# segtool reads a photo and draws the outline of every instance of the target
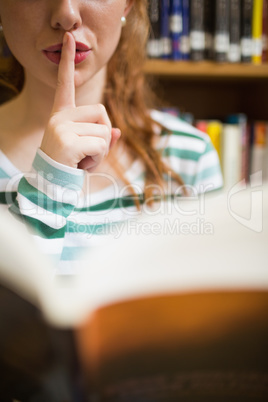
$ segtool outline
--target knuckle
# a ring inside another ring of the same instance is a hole
[[[100,153],[102,154],[106,154],[107,150],[107,144],[105,140],[101,138],[100,137],[99,145]]]
[[[104,135],[107,140],[110,140],[111,135],[111,131],[109,127],[106,125],[104,125],[103,128]]]
[[[97,107],[98,109],[100,114],[106,114],[106,109],[104,105],[100,103],[96,105],[98,106]]]

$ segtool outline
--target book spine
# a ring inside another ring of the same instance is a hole
[[[195,127],[199,130],[205,133],[207,133],[207,131],[208,121],[206,120],[200,120],[202,119],[198,120],[195,123]]]
[[[241,138],[241,179],[246,179],[244,180],[248,181],[249,175],[249,132],[248,127],[247,116],[246,115],[242,113],[237,113],[239,114],[234,114],[227,116],[226,121],[226,123],[230,124],[234,124],[238,126],[240,128]]]
[[[262,62],[267,62],[268,60],[268,0],[263,0],[263,8],[262,27]]]
[[[241,134],[241,130],[237,124],[224,124],[222,132],[222,150],[221,155],[224,184],[225,187],[228,188],[240,182],[241,178],[241,165],[242,153]]]
[[[161,19],[160,0],[150,0],[149,3],[149,9],[148,9],[150,24],[150,33],[149,38],[147,44],[147,53],[148,57],[153,58],[157,58],[161,57],[162,50],[161,49]]]
[[[221,139],[222,135],[223,125],[221,121],[215,120],[211,120],[213,121],[209,121],[207,127],[207,133],[209,136],[214,147],[218,154],[221,163],[221,151],[222,153],[221,146],[222,141]]]
[[[267,125],[265,122],[261,121],[255,121],[253,124],[253,134],[252,155],[251,174],[257,173],[261,170],[262,174],[265,169],[266,159],[265,161],[266,147],[266,139]]]
[[[263,180],[266,182],[268,182],[268,123],[266,120],[266,126],[265,143],[265,149],[264,153],[265,153],[264,159],[263,176]]]
[[[182,60],[189,60],[190,56],[190,8],[189,1],[191,0],[182,0],[182,25],[181,46],[181,56]]]
[[[261,64],[262,60],[262,20],[263,4],[263,0],[255,0],[253,3],[253,8],[252,29],[252,62],[255,64]]]
[[[180,60],[181,58],[181,46],[180,46],[182,31],[182,0],[170,0],[170,30],[172,46],[172,58],[175,60]]]
[[[170,33],[170,22],[169,24],[170,19],[169,15],[170,7],[170,0],[161,0],[161,47],[162,51],[161,56],[164,59],[170,59],[172,54],[172,49]]]
[[[215,0],[204,0],[204,20],[205,42],[205,59],[210,60],[214,59],[213,58],[213,46],[214,30],[214,26],[215,4]]]
[[[228,61],[232,63],[240,62],[241,58],[240,39],[240,35],[241,29],[240,25],[241,13],[240,0],[231,0],[230,5],[230,43],[228,55]]]
[[[241,61],[247,63],[252,61],[252,16],[253,0],[242,0],[241,9]]]
[[[216,0],[215,19],[214,47],[214,57],[215,61],[220,62],[224,62],[228,61],[228,56],[230,39],[229,30],[229,20],[230,16],[229,11],[229,0]]]
[[[199,61],[204,59],[205,44],[204,19],[204,0],[192,0],[190,3],[190,56],[191,60],[195,61]]]

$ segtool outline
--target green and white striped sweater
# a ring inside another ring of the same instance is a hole
[[[55,263],[55,272],[59,274],[71,274],[77,271],[85,250],[94,247],[103,246],[110,236],[118,237],[120,233],[120,223],[137,219],[140,213],[136,209],[133,197],[126,186],[110,177],[111,185],[103,190],[93,193],[88,192],[84,194],[82,190],[85,173],[81,170],[68,167],[54,161],[38,149],[31,172],[22,174],[0,150],[0,203],[10,209],[13,213],[22,217],[36,231],[34,237],[42,251],[52,257]],[[208,136],[186,123],[168,114],[156,111],[152,111],[152,116],[155,120],[165,126],[172,134],[162,131],[156,145],[164,160],[180,176],[191,191],[200,193],[222,188],[222,178],[218,156],[212,145]],[[144,173],[142,163],[135,161],[125,175],[132,184],[141,201],[143,214],[148,205],[143,204],[144,184]],[[178,184],[166,177],[166,195],[171,196],[178,196],[181,192]]]

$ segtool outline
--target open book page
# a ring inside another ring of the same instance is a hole
[[[37,400],[45,392],[42,400],[57,401],[72,401],[78,378],[81,400],[98,401],[154,402],[165,401],[201,402],[210,400],[233,401],[266,401],[268,396],[268,281],[267,259],[268,229],[268,200],[267,186],[234,189],[233,192],[202,196],[189,200],[180,199],[156,206],[155,212],[146,213],[134,221],[126,222],[121,231],[112,236],[108,245],[89,254],[79,275],[68,278],[55,277],[54,268],[36,250],[26,230],[7,216],[2,214],[0,233],[1,260],[0,283],[23,298],[14,300],[8,292],[1,292],[5,302],[0,311],[6,322],[13,318],[14,330],[8,335],[5,324],[1,340],[8,352],[0,362],[5,373],[11,371],[11,383],[3,377],[7,392],[27,383],[29,393],[33,396],[33,383],[38,386]],[[37,313],[35,306],[42,312],[43,318]],[[21,393],[12,393],[13,398]]]
[[[91,251],[81,267],[81,273],[70,278],[66,287],[66,278],[54,278],[53,268],[45,258],[38,253],[25,229],[2,213],[1,224],[1,280],[7,281],[31,300],[38,300],[48,320],[57,325],[68,326],[78,323],[101,306],[124,300],[151,295],[159,295],[167,293],[207,290],[242,289],[268,289],[267,255],[268,233],[268,186],[264,185],[256,188],[240,189],[233,193],[222,193],[214,195],[203,195],[191,200],[179,198],[170,202],[157,205],[154,211],[149,210],[135,220],[129,220],[114,233],[105,247]]]

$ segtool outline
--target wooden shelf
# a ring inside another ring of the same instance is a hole
[[[210,78],[217,79],[233,79],[237,80],[242,79],[255,79],[268,80],[268,63],[259,65],[247,64],[242,64],[218,63],[206,61],[198,62],[176,61],[152,59],[146,60],[145,69],[146,74],[151,75],[165,76],[181,78],[185,77],[202,79],[202,78],[206,79]]]

